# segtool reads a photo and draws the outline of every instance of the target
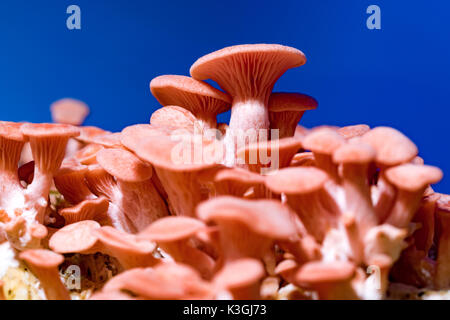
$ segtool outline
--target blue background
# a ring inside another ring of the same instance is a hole
[[[78,98],[88,103],[92,111],[87,123],[115,131],[134,123],[147,122],[158,105],[148,89],[150,79],[162,74],[188,74],[191,64],[200,56],[229,45],[249,43],[280,43],[298,48],[306,54],[308,61],[305,66],[288,71],[276,84],[275,90],[305,92],[319,99],[319,108],[305,115],[301,123],[307,127],[324,124],[343,125],[366,123],[372,126],[386,125],[396,127],[415,142],[426,162],[441,167],[448,175],[435,189],[450,194],[449,128],[450,80],[450,1],[348,0],[238,1],[198,0],[180,1],[96,0],[20,1],[2,0],[0,6],[0,116],[1,120],[44,122],[50,121],[49,105],[55,100],[64,97]],[[69,31],[66,27],[66,9],[71,3],[81,7],[82,30]],[[371,3],[381,7],[382,30],[367,30],[366,25],[366,9]],[[224,120],[230,115],[224,114],[220,120]]]

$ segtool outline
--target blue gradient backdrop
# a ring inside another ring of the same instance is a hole
[[[0,6],[0,119],[17,121],[24,120],[36,122],[50,121],[49,106],[52,101],[64,97],[78,98],[88,103],[92,111],[87,123],[117,131],[130,124],[148,122],[150,114],[159,106],[147,87],[153,77],[163,74],[188,74],[190,65],[200,56],[229,45],[248,43],[280,43],[298,48],[306,54],[308,61],[305,66],[288,71],[276,84],[275,91],[302,91],[318,98],[320,108],[305,115],[301,123],[308,127],[324,124],[339,125],[366,123],[372,126],[386,125],[396,127],[410,137],[418,146],[426,162],[441,167],[447,175],[435,189],[450,193],[449,107],[450,103],[450,44],[449,1],[350,0],[238,1],[198,1],[78,0],[38,1],[2,0]],[[71,31],[66,28],[66,8],[71,4],[79,5],[82,13],[82,30]],[[371,4],[380,5],[382,18],[382,30],[366,29],[366,8]],[[221,115],[222,122],[230,115]]]

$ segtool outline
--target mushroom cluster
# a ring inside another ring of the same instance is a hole
[[[253,44],[228,47],[201,57],[190,67],[191,76],[163,75],[150,81],[150,90],[162,107],[151,115],[150,123],[135,124],[115,133],[95,127],[81,126],[90,109],[79,101],[64,98],[51,106],[54,124],[43,124],[0,122],[0,253],[2,257],[0,272],[0,299],[7,298],[7,269],[25,265],[39,281],[43,298],[71,300],[75,294],[86,289],[83,279],[88,277],[97,284],[87,297],[91,299],[385,299],[393,282],[429,289],[448,289],[450,285],[450,196],[434,192],[430,185],[439,182],[443,174],[437,167],[425,165],[415,144],[399,131],[388,127],[371,128],[363,124],[342,127],[324,126],[307,129],[297,124],[305,112],[317,108],[317,100],[304,94],[272,92],[275,82],[289,69],[303,65],[307,61],[302,51],[281,45]],[[217,115],[231,109],[230,124],[217,123]],[[221,91],[203,80],[216,81]],[[69,269],[80,271],[68,275]]]

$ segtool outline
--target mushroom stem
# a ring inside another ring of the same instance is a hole
[[[48,300],[70,300],[70,296],[68,290],[61,281],[58,269],[58,265],[62,263],[64,259],[62,255],[43,249],[30,249],[22,252],[19,256],[21,259],[25,260],[27,264],[39,280]]]
[[[224,139],[225,149],[225,165],[232,167],[236,162],[236,153],[238,149],[245,148],[250,141],[256,142],[259,138],[259,130],[263,129],[268,130],[269,128],[269,114],[267,104],[260,100],[256,100],[239,101],[233,101],[229,126]],[[268,132],[264,137],[268,138]]]

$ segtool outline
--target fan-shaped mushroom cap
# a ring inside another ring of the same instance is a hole
[[[206,229],[206,225],[200,220],[188,217],[176,217],[172,216],[159,219],[153,223],[140,233],[139,236],[140,238],[158,242],[173,241],[181,239],[185,239],[190,237],[194,235],[201,230]]]
[[[302,266],[296,274],[294,283],[312,288],[317,291],[319,295],[319,299],[331,300],[338,299],[356,299],[357,295],[353,288],[351,281],[355,274],[356,270],[355,266],[353,263],[346,261],[336,261],[330,262],[317,261],[313,262],[310,262]]]
[[[386,171],[386,176],[390,182],[400,189],[412,192],[420,190],[427,186],[427,185],[432,184],[439,182],[442,178],[443,174],[439,168],[427,165],[404,164],[396,167],[390,168]]]
[[[286,194],[287,203],[297,214],[307,230],[317,241],[321,242],[329,228],[336,226],[339,211],[336,202],[324,188],[324,186],[328,179],[328,175],[320,169],[313,167],[295,167],[291,168],[284,168],[266,178],[266,187],[276,194]]]
[[[337,170],[337,165],[333,164],[332,157],[333,152],[341,146],[346,143],[345,139],[333,129],[326,127],[314,129],[303,139],[303,146],[304,148],[313,152],[317,166],[322,169],[326,171],[331,177],[337,181],[339,181],[339,176]]]
[[[109,134],[111,134],[111,132],[105,130],[94,126],[83,126],[79,127],[80,131],[80,135],[77,137],[75,137],[75,139],[81,142],[88,144],[93,143],[93,139],[97,136],[101,136]]]
[[[103,246],[102,252],[106,253],[117,258],[122,266],[126,269],[141,267],[151,266],[157,263],[157,259],[153,257],[152,253],[156,248],[156,244],[148,241],[139,239],[137,236],[123,232],[109,226],[104,226],[93,231]]]
[[[79,150],[74,154],[74,158],[80,163],[84,165],[89,165],[97,163],[97,159],[96,158],[97,152],[103,149],[104,149],[104,147],[100,145],[96,144],[89,144]]]
[[[254,232],[275,239],[288,239],[296,234],[296,230],[291,219],[291,211],[279,202],[274,200],[246,200],[228,196],[220,196],[202,203],[197,208],[197,214],[202,220],[209,221],[230,221],[240,223],[245,225]]]
[[[61,254],[70,253],[83,253],[88,254],[97,252],[98,246],[98,238],[93,232],[101,227],[98,222],[89,220],[84,220],[70,224],[56,231],[51,237],[49,241],[49,247],[54,251]]]
[[[243,197],[246,192],[252,187],[258,189],[256,196],[261,196],[265,195],[265,191],[264,181],[265,180],[264,176],[236,167],[237,168],[224,168],[216,170],[208,170],[201,173],[198,178],[202,184],[210,186],[212,196],[221,195],[230,195],[239,197]]]
[[[174,127],[179,128],[184,128],[193,133],[196,126],[196,117],[189,111],[184,108],[177,106],[169,105],[155,111],[152,115],[150,121],[151,125],[160,126]]]
[[[387,169],[385,173],[386,177],[398,190],[395,202],[385,222],[401,228],[406,228],[419,208],[421,200],[425,190],[429,184],[436,183],[441,180],[443,173],[439,168],[426,165],[416,165],[408,163]]]
[[[298,123],[306,110],[317,109],[318,103],[314,98],[304,94],[298,93],[287,93],[279,92],[277,93],[271,93],[268,104],[269,110],[269,114],[270,128],[280,130],[278,138],[293,137]]]
[[[192,238],[202,231],[207,231],[207,226],[201,221],[193,218],[177,216],[177,217],[172,216],[159,219],[153,223],[139,234],[137,238],[156,242],[160,247],[176,261],[182,263],[189,265],[199,271],[204,278],[210,278],[215,264],[212,258],[195,247],[192,241],[191,243]]]
[[[344,145],[343,145],[336,150],[333,154],[333,158],[334,162],[339,163],[368,163],[375,159],[376,153],[374,149],[369,145],[361,143],[349,143]]]
[[[320,261],[318,262],[310,262],[306,264],[301,267],[296,275],[296,280],[300,283],[313,284],[317,284],[330,283],[348,280],[352,278],[355,272],[355,265],[349,262],[345,261],[335,261],[328,263]]]
[[[274,192],[278,193],[293,194],[308,193],[316,191],[322,188],[328,178],[327,174],[321,170],[313,167],[300,167],[296,168],[285,168],[272,175],[267,176],[266,181],[266,186]]]
[[[204,299],[210,297],[211,291],[209,284],[203,281],[195,270],[185,265],[174,263],[166,263],[157,265],[153,268],[137,268],[126,271],[114,277],[106,283],[102,291],[106,292],[124,290],[131,292],[136,295],[149,299],[169,300],[178,299]]]
[[[362,137],[363,141],[371,145],[376,151],[376,162],[382,166],[392,166],[407,162],[413,159],[418,154],[418,150],[414,143],[401,133],[395,129],[388,127],[376,127],[363,135]]]
[[[198,119],[206,122],[207,127],[212,128],[216,128],[216,118],[217,114],[222,113],[230,109],[231,99],[227,94],[219,90],[204,82],[193,79],[189,77],[176,75],[164,75],[155,78],[151,81],[150,86],[151,92],[155,97],[163,106],[172,105],[176,105],[188,110]]]
[[[250,171],[263,174],[266,174],[288,166],[294,156],[302,146],[302,140],[294,137],[288,137],[280,139],[267,141],[259,141],[261,142],[251,144],[237,151],[237,158],[243,162],[247,166]]]
[[[259,289],[261,280],[265,275],[265,270],[263,264],[256,259],[244,258],[229,263],[226,265],[215,275],[213,280],[215,285],[220,289],[224,289],[230,291],[232,294],[234,299],[238,300],[247,299],[260,299]]]
[[[108,209],[109,205],[108,200],[104,197],[100,197],[95,199],[85,200],[79,203],[78,205],[60,210],[59,214],[64,217],[66,225],[70,224],[84,220],[94,220],[100,222],[106,218],[106,213]]]
[[[293,48],[280,45],[270,44],[249,44],[227,47],[204,56],[198,59],[191,67],[190,71],[192,78],[200,80],[211,79],[215,81],[228,93],[235,99],[237,97],[241,99],[252,98],[260,98],[267,99],[275,82],[286,70],[303,65],[306,61],[304,54],[300,51]]]
[[[334,130],[327,127],[312,130],[303,140],[303,147],[315,153],[330,155],[337,149],[345,143],[345,139],[341,136]]]
[[[290,165],[291,167],[310,166],[315,166],[315,160],[314,156],[312,152],[302,152],[295,154],[291,161]]]
[[[96,136],[92,138],[92,143],[98,144],[103,146],[106,148],[121,148],[123,147],[121,143],[121,134],[120,132],[116,132],[114,133],[110,133],[102,135],[96,135]]]
[[[122,149],[102,149],[97,154],[97,161],[108,173],[120,180],[131,182],[141,182],[150,179],[152,175],[152,167],[148,164],[142,161],[130,152]]]
[[[89,113],[89,107],[84,103],[78,100],[67,98],[53,102],[50,108],[53,122],[78,126],[82,124]]]
[[[36,165],[41,172],[55,172],[59,167],[65,155],[65,150],[68,139],[79,135],[79,129],[70,125],[60,124],[35,124],[27,123],[22,125],[21,130],[22,134],[28,139],[31,145],[33,155]]]
[[[77,204],[85,200],[94,198],[94,196],[87,186],[85,182],[85,175],[88,171],[88,168],[86,166],[75,163],[69,163],[65,162],[59,170],[54,177],[54,181],[55,185],[58,190],[64,197],[68,201],[73,204]]]
[[[25,140],[20,130],[21,124],[10,122],[0,121],[0,172],[2,187],[2,194],[0,200],[0,207],[5,210],[11,215],[10,210],[17,208],[17,204],[10,203],[12,199],[22,192],[22,188],[19,182],[18,171],[18,166]],[[9,204],[16,208],[10,208]]]
[[[71,300],[68,291],[62,283],[59,277],[58,266],[64,261],[64,257],[61,255],[45,249],[30,249],[32,250],[27,250],[20,253],[19,258],[25,261],[32,271],[39,279],[48,300]]]
[[[282,276],[283,279],[291,283],[295,281],[294,279],[295,275],[298,270],[300,266],[299,265],[295,260],[291,259],[285,259],[278,264],[275,270],[275,274]]]
[[[370,127],[368,125],[364,124],[360,124],[358,125],[353,125],[342,127],[337,130],[338,133],[348,140],[353,138],[355,137],[359,137],[370,131]]]

